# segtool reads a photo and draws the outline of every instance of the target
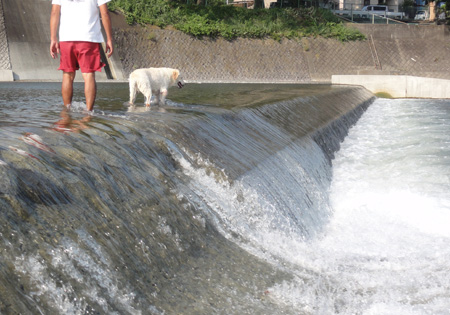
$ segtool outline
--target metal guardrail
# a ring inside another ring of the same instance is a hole
[[[371,13],[365,16],[361,16],[361,14],[352,14],[354,13],[346,14],[341,14],[337,13],[334,11],[332,11],[336,16],[348,22],[354,23],[371,24],[407,24],[409,23],[399,20],[390,18],[375,14]]]
[[[380,5],[380,7],[384,7],[386,10],[373,10],[373,8],[368,10],[364,9],[364,4],[347,3],[345,1],[342,3],[330,2],[325,6],[329,9],[337,16],[354,23],[379,24],[404,24],[404,20],[407,14],[405,12],[401,12],[400,6],[396,5],[394,6]],[[371,7],[376,7],[376,5],[371,5]]]

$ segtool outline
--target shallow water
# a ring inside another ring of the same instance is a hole
[[[362,102],[364,93],[325,85],[188,85],[182,90],[170,90],[167,106],[155,106],[150,110],[127,111],[128,86],[122,83],[100,84],[94,114],[85,114],[81,84],[77,84],[74,103],[70,111],[62,109],[59,83],[22,83],[0,84],[0,226],[0,313],[120,314],[448,314],[450,302],[449,277],[446,270],[450,199],[447,193],[450,183],[449,150],[450,102],[441,100],[376,100],[350,130],[344,142],[340,144],[349,127],[362,114],[360,110],[328,126],[324,108],[333,113],[336,100],[351,94],[349,101]],[[323,134],[310,133],[318,126],[325,126]]]
[[[232,238],[240,236],[228,230],[226,220],[197,187],[189,171],[203,174],[202,180],[211,181],[218,187],[232,186],[235,179],[295,139],[264,118],[271,112],[263,109],[267,102],[277,104],[280,112],[296,104],[295,98],[309,97],[332,90],[331,86],[307,86],[283,85],[276,89],[269,85],[188,85],[182,90],[170,90],[167,106],[155,106],[148,112],[138,105],[138,111],[127,112],[128,88],[126,84],[99,84],[97,101],[92,115],[85,112],[81,84],[76,85],[75,98],[70,111],[62,108],[59,83],[22,83],[1,84],[0,117],[1,207],[0,309],[1,313],[45,313],[78,314],[82,313],[153,314],[174,313],[209,314],[227,311],[241,314],[290,312],[289,308],[271,301],[265,292],[270,285],[289,275],[243,250]],[[243,195],[237,197],[227,195],[223,198],[239,203]],[[313,232],[315,228],[299,224],[297,229]]]

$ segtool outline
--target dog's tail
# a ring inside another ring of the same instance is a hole
[[[137,87],[137,82],[134,76],[131,74],[129,78],[129,86],[130,98],[129,103],[130,105],[134,105],[135,97],[136,99]]]

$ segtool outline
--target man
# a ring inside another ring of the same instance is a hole
[[[100,71],[105,64],[101,62],[100,49],[100,45],[104,40],[101,32],[100,17],[107,37],[106,44],[106,51],[108,58],[113,54],[112,32],[111,23],[106,3],[111,0],[52,0],[52,6],[50,22],[50,30],[51,36],[50,53],[53,59],[57,57],[60,53],[60,66],[58,70],[63,70],[62,89],[62,96],[65,107],[70,107],[73,95],[73,85],[76,70],[81,69],[85,85],[85,94],[87,110],[92,112],[96,96],[96,85],[95,72]],[[58,26],[59,28],[59,42],[58,39]]]

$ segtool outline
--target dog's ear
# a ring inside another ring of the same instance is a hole
[[[177,77],[178,79],[179,74],[179,70],[175,69],[174,68],[172,75],[173,80],[176,81]]]

